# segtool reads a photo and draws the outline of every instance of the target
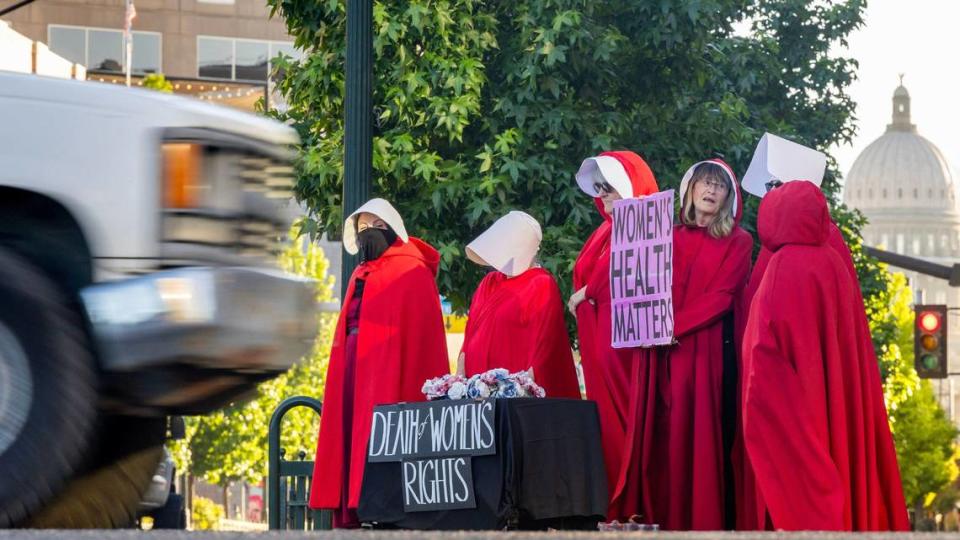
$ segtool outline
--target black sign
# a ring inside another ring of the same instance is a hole
[[[496,453],[494,430],[495,399],[481,401],[467,400],[443,400],[421,403],[406,403],[375,407],[373,414],[368,450],[368,462],[395,462],[416,458],[487,455]]]
[[[495,399],[480,400],[443,400],[421,403],[406,403],[374,407],[368,450],[368,462],[401,462],[405,512],[416,512],[476,508],[472,470],[472,456],[496,454],[495,427]]]
[[[406,460],[401,463],[403,476],[404,511],[409,512],[432,511],[470,508],[476,508],[472,475],[471,456],[456,456],[439,458]]]

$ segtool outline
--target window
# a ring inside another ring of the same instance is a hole
[[[919,255],[920,253],[920,239],[918,238],[913,238],[912,241],[912,251],[914,255]]]
[[[888,190],[884,189],[882,191],[882,198],[886,199],[887,197],[887,191]]]
[[[272,70],[272,59],[282,53],[295,58],[300,58],[300,54],[291,43],[199,36],[197,44],[198,76],[202,78],[266,82]]]
[[[135,73],[154,73],[161,72],[161,34],[155,33],[137,32],[133,32],[133,44],[132,71]]]
[[[198,77],[228,79],[233,79],[233,40],[201,37],[198,41]]]
[[[902,188],[898,188],[898,198],[902,199],[903,197],[903,192]]]
[[[933,234],[929,234],[927,235],[928,241],[928,249],[932,255],[935,249],[935,239]]]
[[[266,81],[268,76],[269,50],[269,44],[265,42],[247,41],[238,41],[236,43],[236,59],[235,78],[239,80],[243,80]]]
[[[905,239],[903,233],[898,233],[896,236],[896,252],[900,254],[905,254]]]
[[[125,56],[123,34],[120,30],[51,25],[48,28],[48,42],[53,52],[73,62],[81,64],[91,70],[123,72],[125,68]],[[162,38],[160,33],[133,31],[133,40],[132,61],[131,72],[141,74],[158,72],[162,70],[161,58]]]
[[[881,235],[881,246],[885,249],[889,249],[890,247],[889,236],[886,232]]]
[[[48,40],[50,49],[59,55],[74,63],[86,65],[86,33],[85,29],[64,27],[58,27],[50,26]]]
[[[899,112],[904,112],[905,108],[903,104],[899,104]]]
[[[944,234],[941,235],[941,245],[940,247],[945,250],[948,246],[948,235],[944,233]]]
[[[88,30],[87,39],[87,65],[90,70],[124,71],[124,46],[122,32],[101,30]]]
[[[913,190],[913,195],[916,200],[918,197],[918,190],[919,189],[915,188]]]

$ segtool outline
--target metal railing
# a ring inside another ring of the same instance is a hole
[[[280,448],[280,431],[284,415],[292,409],[303,406],[313,409],[318,415],[322,414],[322,403],[315,399],[303,396],[296,396],[283,401],[274,412],[271,418],[268,435],[268,472],[267,487],[268,521],[270,530],[330,530],[332,517],[329,511],[311,510],[308,505],[314,462],[306,460],[307,453],[301,449],[297,454],[297,459],[287,461],[285,450]]]

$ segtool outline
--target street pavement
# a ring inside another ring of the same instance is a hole
[[[446,531],[370,531],[286,532],[282,531],[249,533],[237,532],[140,531],[132,530],[94,531],[61,530],[0,530],[0,540],[130,540],[147,537],[151,540],[249,540],[256,538],[267,540],[279,539],[290,540],[421,540],[527,540],[607,538],[615,538],[681,540],[775,540],[780,539],[803,540],[874,540],[912,539],[921,540],[960,539],[960,534],[900,533],[853,534],[808,532],[800,533],[729,533],[611,532],[558,531],[554,532]]]

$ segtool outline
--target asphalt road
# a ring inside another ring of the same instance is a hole
[[[351,540],[355,539],[368,540],[378,539],[389,540],[439,540],[443,539],[466,540],[513,540],[613,538],[684,540],[705,540],[709,539],[730,540],[773,540],[777,539],[816,540],[886,540],[915,538],[917,540],[960,539],[960,534],[942,534],[920,533],[915,534],[891,533],[873,534],[805,533],[684,533],[650,532],[613,533],[559,531],[555,532],[486,532],[364,531],[300,532],[263,532],[253,533],[231,532],[137,531],[17,530],[0,531],[0,540],[66,540],[70,539],[87,540],[131,540],[142,538],[153,540],[249,540],[256,538],[267,540],[275,539],[306,540]]]

